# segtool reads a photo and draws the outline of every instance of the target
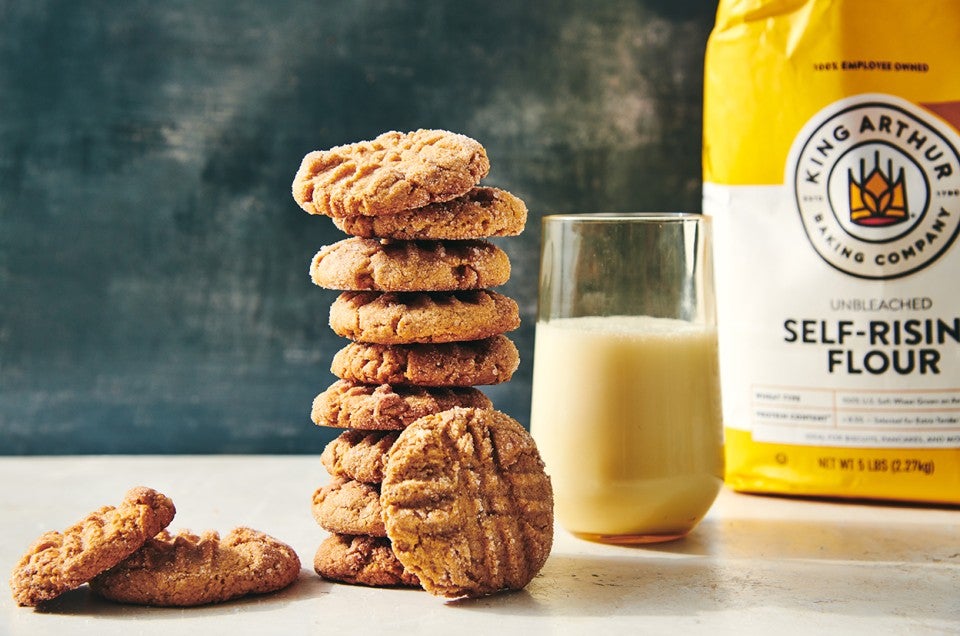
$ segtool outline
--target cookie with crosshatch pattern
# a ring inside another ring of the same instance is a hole
[[[462,240],[520,235],[525,227],[528,211],[523,201],[507,191],[491,187],[478,186],[461,196],[449,201],[430,204],[424,207],[407,210],[388,215],[369,216],[359,215],[332,219],[333,223],[345,233],[366,238],[387,238],[401,240],[434,239]]]
[[[167,607],[188,607],[223,602],[251,594],[265,594],[285,588],[297,580],[301,565],[296,552],[288,545],[262,532],[240,526],[221,538],[218,532],[210,531],[197,535],[185,530],[172,535],[165,530],[149,540],[130,557],[90,581],[92,591],[102,597],[116,602]]]
[[[332,534],[322,542],[315,553],[314,568],[319,575],[327,579],[346,583],[380,587],[401,586],[419,587],[419,581],[416,576],[404,568],[393,552],[389,540],[385,538],[355,535]]]
[[[292,184],[292,195],[300,207],[309,213],[326,215],[335,218],[363,215],[368,216],[387,215],[452,199],[465,194],[487,175],[490,165],[485,149],[479,142],[464,135],[442,130],[421,129],[406,133],[394,131],[386,132],[371,140],[342,145],[327,150],[310,152],[303,159]]]
[[[152,489],[140,486],[128,490],[119,505],[101,507],[61,532],[51,531],[40,536],[15,566],[10,582],[14,598],[19,605],[33,606],[56,597],[69,590],[76,588],[126,559],[171,522],[176,512],[173,502],[166,496]]]
[[[479,289],[501,285],[509,280],[511,270],[509,258],[504,251],[490,242],[481,240],[457,241],[435,241],[431,240],[399,241],[351,237],[323,247],[316,254],[311,263],[310,272],[313,282],[320,287],[340,290],[408,291],[442,291]]]
[[[398,431],[368,431],[348,429],[327,444],[321,455],[321,462],[331,476],[375,484],[381,482],[388,452],[398,435]]]
[[[509,381],[519,365],[519,353],[514,343],[503,334],[486,339],[462,342],[431,344],[385,345],[351,342],[335,354],[330,369],[339,378],[368,384],[404,384],[439,387],[446,386],[461,386],[492,385]]]
[[[312,500],[312,513],[318,525],[332,533],[385,537],[379,497],[379,484],[365,483],[336,476],[328,483],[315,490]]]
[[[491,407],[492,403],[487,396],[474,387],[429,387],[385,384],[371,385],[341,380],[337,380],[314,399],[310,416],[316,425],[338,428],[350,428],[364,430],[401,430],[422,416],[439,412],[457,406]]]
[[[482,339],[515,330],[520,324],[519,307],[515,300],[491,289],[444,292],[394,292],[348,291],[341,293],[331,306],[329,317],[330,327],[340,336],[356,341],[380,344],[400,344],[458,342]]]
[[[386,533],[400,562],[420,580],[422,587],[433,594],[450,598],[479,596],[524,587],[542,568],[551,550],[553,535],[553,497],[551,483],[532,437],[521,425],[504,413],[490,409],[456,408],[422,418],[403,431],[390,449],[380,496]]]

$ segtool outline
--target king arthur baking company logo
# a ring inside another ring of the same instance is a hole
[[[793,183],[800,218],[809,241],[821,258],[836,269],[861,279],[889,279],[903,277],[929,266],[950,248],[960,229],[960,157],[956,132],[931,114],[899,98],[886,95],[863,95],[833,104],[813,117],[797,137],[787,165],[787,179]]]
[[[870,173],[865,175],[865,159],[860,160],[859,180],[851,169],[848,173],[850,221],[858,225],[871,227],[891,225],[907,221],[909,217],[905,187],[904,173],[905,169],[902,165],[896,167],[899,171],[895,172],[894,161],[888,157],[886,173],[880,167],[880,153],[878,149],[875,153],[874,166]]]

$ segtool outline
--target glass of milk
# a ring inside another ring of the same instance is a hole
[[[723,482],[723,448],[710,219],[699,214],[681,213],[596,214],[549,215],[544,217],[532,392],[531,430],[553,482],[556,516],[563,527],[579,537],[603,542],[627,544],[667,541],[685,536],[707,513]]]

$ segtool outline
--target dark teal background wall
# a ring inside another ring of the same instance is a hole
[[[615,0],[506,1],[328,0],[317,2],[234,0],[106,1],[34,0],[0,3],[0,453],[319,452],[335,431],[315,427],[308,418],[312,398],[333,381],[328,363],[343,343],[326,325],[333,294],[310,284],[308,262],[318,247],[343,238],[329,220],[302,213],[290,197],[290,182],[305,152],[372,137],[388,129],[445,128],[472,136],[485,144],[493,167],[485,182],[522,196],[532,213],[523,236],[499,241],[513,261],[513,279],[501,290],[519,300],[524,326],[513,334],[524,362],[511,383],[486,390],[498,408],[528,424],[540,216],[549,212],[699,209],[702,58],[716,3],[711,1]]]

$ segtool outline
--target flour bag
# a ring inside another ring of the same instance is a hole
[[[721,0],[706,52],[704,114],[704,211],[713,218],[728,484],[737,491],[960,504],[960,246],[957,239],[960,220],[960,2],[930,0]]]

